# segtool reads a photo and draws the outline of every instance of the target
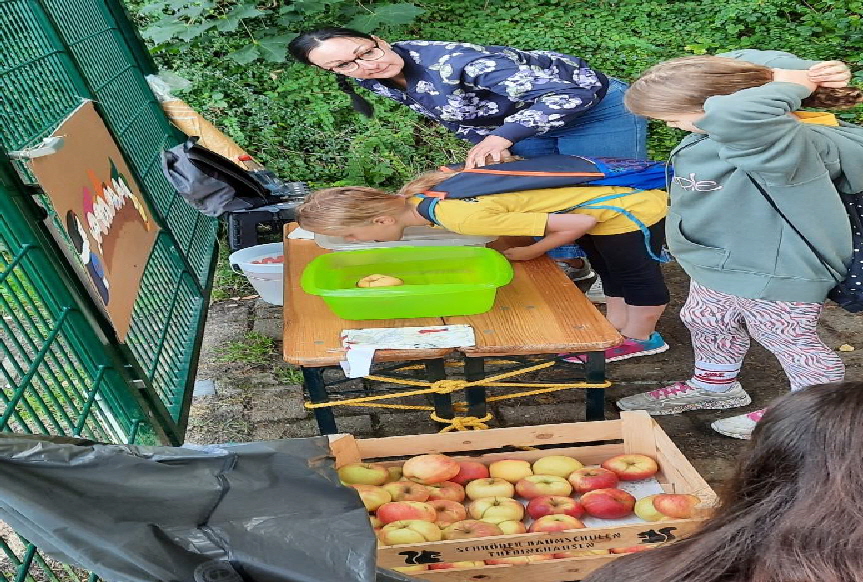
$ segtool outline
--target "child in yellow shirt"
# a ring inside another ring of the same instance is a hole
[[[511,260],[531,260],[552,249],[576,241],[585,251],[591,264],[600,277],[607,300],[607,317],[626,339],[623,345],[607,349],[606,360],[613,361],[663,352],[669,347],[654,328],[670,297],[657,260],[664,242],[664,219],[667,209],[667,196],[663,190],[634,191],[630,187],[610,186],[573,186],[482,195],[474,198],[440,199],[434,206],[434,223],[456,233],[473,235],[541,237],[532,244],[508,249],[503,253]],[[365,187],[342,187],[322,189],[312,193],[297,210],[298,222],[302,228],[321,234],[339,236],[352,241],[391,241],[401,239],[405,228],[411,226],[428,226],[431,222],[416,210],[423,196],[415,195],[454,175],[450,172],[431,172],[413,181],[396,194]],[[613,200],[613,205],[596,204],[597,208],[572,208],[610,195],[632,193]],[[643,223],[645,232],[631,217]]]

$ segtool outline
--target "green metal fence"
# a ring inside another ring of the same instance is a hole
[[[182,201],[162,176],[158,154],[181,139],[166,119],[144,79],[154,68],[118,0],[0,0],[0,300],[2,347],[0,354],[0,431],[39,434],[78,435],[100,441],[123,443],[182,443],[215,258],[216,221],[202,216]],[[3,154],[39,144],[85,99],[93,99],[162,227],[145,270],[125,344],[118,344],[108,324],[65,259],[63,248],[51,235],[51,225],[60,223],[24,163]],[[0,526],[0,582],[84,579],[89,575],[46,560],[34,546]]]

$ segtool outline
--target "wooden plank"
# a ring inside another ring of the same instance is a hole
[[[496,565],[477,568],[463,569],[429,570],[409,573],[409,576],[435,582],[522,582],[526,581],[537,582],[562,582],[582,579],[592,572],[620,556],[621,555],[596,555],[598,556],[570,558],[530,563],[525,565]]]
[[[702,520],[694,519],[663,520],[661,524],[648,522],[605,528],[588,528],[553,532],[531,533],[468,539],[389,546],[379,546],[377,552],[377,565],[388,568],[405,566],[409,557],[400,552],[432,551],[438,553],[441,560],[447,562],[493,559],[508,556],[521,556],[561,552],[606,549],[639,545],[644,542],[649,532],[651,536],[659,529],[663,529],[677,539],[690,534],[700,528]]]
[[[627,454],[634,453],[646,455],[655,459],[657,455],[657,448],[654,428],[656,424],[647,412],[643,411],[626,411],[621,412],[622,430],[624,442],[624,448]]]
[[[619,454],[624,454],[623,444],[607,444],[605,445],[551,448],[521,451],[515,451],[484,454],[480,456],[456,455],[447,455],[458,461],[479,460],[485,463],[490,463],[497,460],[510,459],[526,460],[532,462],[544,456],[553,455],[565,455],[574,457],[585,465],[599,465],[602,461]],[[363,458],[367,462],[378,462],[386,466],[399,466],[403,464],[404,460],[381,461],[377,458]]]
[[[669,479],[675,487],[677,493],[691,493],[702,499],[701,507],[706,508],[714,506],[718,500],[716,493],[702,477],[668,436],[657,424],[654,430],[658,451],[658,460],[661,466],[673,468],[676,473],[676,478],[672,479],[669,474]]]
[[[305,267],[312,259],[329,251],[318,246],[311,240],[288,239],[287,234],[296,228],[296,224],[292,223],[285,226],[284,277],[284,360],[292,364],[312,367],[337,366],[344,353],[340,337],[342,331],[346,329],[367,328],[425,326],[441,325],[445,322],[440,318],[429,318],[355,321],[342,319],[330,310],[321,297],[305,293],[300,286],[300,278]],[[374,361],[404,361],[443,358],[454,352],[451,348],[421,350],[381,350],[376,352]]]
[[[475,329],[476,347],[461,348],[465,354],[471,356],[550,354],[601,350],[621,343],[624,339],[584,295],[546,255],[533,260],[513,262],[514,278],[510,284],[498,290],[494,307],[484,314],[444,318],[447,324],[469,324]],[[512,246],[512,238],[504,238],[500,247]]]
[[[523,427],[501,428],[477,431],[441,433],[430,435],[412,435],[358,440],[359,451],[364,459],[432,453],[493,449],[508,446],[530,446],[621,439],[621,420],[604,421],[541,425]]]

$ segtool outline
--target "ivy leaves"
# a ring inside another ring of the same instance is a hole
[[[366,6],[345,0],[295,0],[278,9],[260,6],[257,0],[236,0],[232,2],[217,2],[210,0],[155,0],[142,6],[138,13],[157,20],[142,31],[142,35],[154,44],[153,53],[170,49],[175,51],[202,42],[210,34],[245,34],[248,41],[243,47],[227,54],[228,58],[243,66],[258,60],[275,63],[284,62],[287,58],[287,45],[297,34],[296,30],[307,27],[309,21],[325,17],[337,22],[347,22],[348,27],[368,32],[387,26],[408,24],[425,11],[409,2]]]

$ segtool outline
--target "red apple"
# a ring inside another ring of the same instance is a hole
[[[545,561],[554,559],[552,554],[535,554],[537,555],[521,556],[515,556],[492,559],[485,560],[485,563],[489,565],[510,564],[526,564],[541,561]]]
[[[647,550],[654,549],[654,547],[650,545],[640,545],[638,546],[622,547],[612,548],[608,551],[613,554],[624,554],[638,552]]]
[[[534,462],[532,467],[534,475],[552,475],[566,478],[574,471],[583,467],[582,463],[572,457],[559,455],[549,455],[541,458]]]
[[[603,462],[601,466],[616,473],[619,479],[623,481],[631,481],[648,478],[654,475],[658,470],[658,466],[655,460],[645,455],[633,453],[615,456]]]
[[[439,527],[433,523],[421,520],[402,520],[389,523],[382,528],[378,534],[379,539],[382,543],[387,545],[414,544],[432,541],[440,541],[442,537],[442,533]]]
[[[632,513],[636,501],[634,497],[628,493],[622,490],[614,488],[607,488],[605,489],[599,489],[587,492],[579,500],[587,514],[594,517],[608,519],[614,519],[623,517]]]
[[[348,485],[358,484],[371,485],[381,485],[386,482],[389,474],[387,468],[382,465],[375,463],[350,463],[338,469],[338,474],[341,481]]]
[[[546,515],[560,514],[569,515],[576,518],[580,518],[584,514],[584,510],[580,503],[572,498],[564,496],[540,496],[531,500],[527,506],[527,512],[530,517],[534,519],[538,519]]]
[[[695,507],[700,503],[700,499],[694,495],[680,494],[656,494],[639,499],[636,503],[634,509],[636,515],[643,520],[651,522],[692,517]]]
[[[503,479],[495,478],[485,478],[472,481],[466,485],[465,490],[467,497],[473,500],[488,497],[513,497],[515,493],[515,488],[511,483]]]
[[[490,477],[503,479],[513,484],[526,477],[533,474],[529,461],[509,459],[492,462],[489,466]]]
[[[496,525],[488,522],[476,520],[464,520],[450,525],[443,530],[443,539],[447,540],[475,538],[502,535],[501,529]]]
[[[680,519],[687,519],[692,517],[696,506],[702,501],[697,496],[688,494],[657,494],[653,501],[654,507],[661,513],[671,518]]]
[[[619,480],[615,472],[599,467],[586,467],[584,468],[575,470],[568,478],[569,482],[572,486],[574,491],[578,493],[585,493],[594,489],[613,488],[617,486]]]
[[[402,470],[404,478],[426,485],[445,481],[449,480],[457,475],[460,469],[459,464],[454,460],[444,455],[438,454],[428,454],[411,458],[404,463]]]
[[[427,501],[430,497],[430,491],[428,487],[411,481],[395,481],[382,486],[391,496],[393,501]]]
[[[458,463],[460,468],[459,473],[449,481],[457,483],[464,486],[470,481],[477,479],[487,478],[490,476],[488,468],[483,463],[474,461],[462,461]]]
[[[457,502],[449,500],[434,500],[427,503],[435,509],[437,516],[435,522],[439,527],[444,528],[452,524],[466,519],[467,515],[466,508],[461,504]]]
[[[463,486],[457,483],[450,481],[446,481],[441,483],[438,483],[426,486],[429,490],[430,494],[428,499],[431,500],[444,499],[458,502],[462,502],[465,498],[465,491]]]
[[[390,493],[382,487],[369,485],[351,485],[358,491],[364,505],[368,511],[374,511],[385,503],[392,501]]]
[[[568,496],[572,491],[572,487],[570,483],[562,477],[549,475],[532,475],[524,478],[516,483],[515,488],[517,495],[529,500],[541,496]]]
[[[385,524],[397,521],[408,520],[421,520],[433,523],[436,519],[437,513],[434,508],[429,503],[409,501],[383,503],[376,512],[377,517]]]
[[[502,521],[521,520],[524,516],[524,507],[521,502],[509,497],[491,497],[489,498],[483,498],[472,501],[467,507],[467,511],[471,518],[497,524]]]
[[[481,567],[485,565],[484,561],[481,560],[477,561],[465,561],[437,563],[428,565],[430,570],[450,569],[454,568],[458,569],[473,568]]]
[[[529,528],[529,532],[550,532],[584,528],[585,526],[580,520],[569,515],[559,514],[552,514],[541,517],[533,522]]]

